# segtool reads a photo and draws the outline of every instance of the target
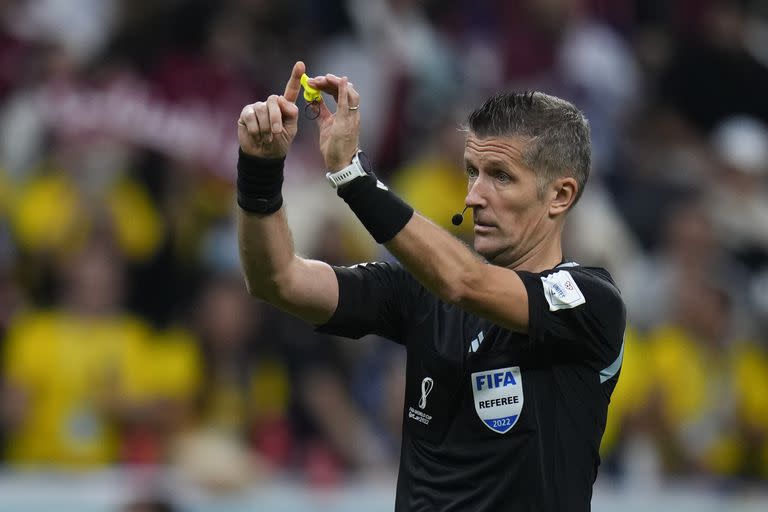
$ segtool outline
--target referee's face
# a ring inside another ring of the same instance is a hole
[[[525,142],[517,137],[490,137],[480,138],[469,132],[466,142],[465,151],[465,167],[468,179],[468,193],[464,203],[473,210],[474,226],[474,249],[490,262],[504,266],[516,266],[551,233],[552,227],[545,202],[539,195],[534,171],[522,164],[521,157]]]

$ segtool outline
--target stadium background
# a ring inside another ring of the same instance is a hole
[[[247,297],[240,276],[233,223],[233,173],[236,150],[235,121],[242,106],[282,90],[293,62],[303,58],[311,74],[348,74],[362,94],[362,145],[373,158],[381,175],[423,213],[469,241],[470,230],[450,227],[449,218],[463,206],[462,145],[457,126],[470,107],[501,87],[540,89],[570,99],[587,113],[593,128],[594,164],[589,187],[568,224],[567,255],[611,269],[630,310],[625,359],[602,448],[603,463],[594,501],[595,510],[766,510],[768,498],[768,4],[755,0],[464,0],[460,1],[400,0],[199,0],[2,0],[0,4],[0,458],[0,510],[163,510],[162,501],[181,510],[391,510],[399,446],[404,360],[401,348],[376,338],[357,343],[329,338]],[[287,162],[285,197],[298,251],[339,265],[386,257],[325,185],[313,124],[304,118]]]

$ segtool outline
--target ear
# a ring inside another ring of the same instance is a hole
[[[578,191],[578,185],[576,180],[572,177],[560,177],[551,183],[548,191],[550,199],[549,206],[549,213],[550,217],[557,217],[567,212],[573,204],[576,198]]]

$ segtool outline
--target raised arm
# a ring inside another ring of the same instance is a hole
[[[518,274],[513,270],[485,263],[460,241],[447,232],[416,213],[369,174],[344,185],[338,191],[368,230],[379,243],[385,243],[387,248],[423,286],[446,302],[451,303],[512,330],[526,332],[529,325],[528,297],[526,288]],[[329,170],[340,170],[348,165],[357,149],[360,97],[347,78],[328,74],[311,79],[309,84],[337,98],[338,109],[333,115],[323,106],[318,121],[320,132],[320,147]]]
[[[338,283],[332,268],[324,262],[302,259],[295,254],[293,241],[282,204],[281,188],[283,162],[297,131],[298,109],[295,103],[300,90],[300,78],[306,69],[302,62],[296,62],[283,96],[271,95],[267,100],[244,106],[238,121],[238,138],[241,152],[238,167],[238,237],[240,256],[249,293],[311,323],[323,324],[331,317],[338,304]]]

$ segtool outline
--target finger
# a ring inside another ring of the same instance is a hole
[[[348,103],[350,107],[359,107],[360,103],[360,95],[355,89],[352,83],[350,81],[348,84],[348,99],[349,103]]]
[[[308,80],[309,84],[314,87],[321,84],[324,86],[327,86],[327,80],[325,76],[318,76],[314,77],[310,77]]]
[[[299,107],[294,103],[288,100],[284,96],[280,96],[277,98],[277,102],[283,117],[284,125],[288,125],[291,123],[295,123],[299,116]]]
[[[301,85],[300,80],[302,75],[306,69],[305,64],[301,61],[297,61],[292,70],[291,76],[287,82],[283,96],[288,100],[295,103],[301,89]]]
[[[288,100],[281,95],[278,99],[278,104],[283,117],[283,126],[290,131],[295,130],[298,122],[299,112],[299,107],[294,103]]]
[[[321,102],[317,107],[319,110],[317,121],[320,122],[324,121],[333,115],[326,105],[325,102]]]
[[[338,87],[337,111],[342,111],[345,115],[349,112],[348,109],[349,105],[348,90],[348,81],[347,77],[342,77]]]
[[[268,120],[271,132],[273,134],[281,133],[283,129],[282,116],[281,108],[278,103],[278,95],[270,95],[267,100],[266,104],[268,113]]]
[[[335,85],[336,87],[340,83],[341,77],[335,75],[331,73],[328,73],[328,74],[315,77],[314,80],[317,80],[324,81],[329,84]]]
[[[271,125],[269,121],[269,113],[265,102],[258,102],[253,105],[258,126],[258,131],[262,141],[271,142],[272,138]]]
[[[338,84],[330,82],[324,75],[319,77],[311,78],[309,81],[309,85],[325,93],[330,94],[336,101],[338,96]]]
[[[253,105],[246,105],[242,111],[238,123],[246,129],[249,135],[258,141],[260,141],[259,127]]]
[[[336,101],[338,98],[338,89],[341,79],[340,77],[332,74],[327,74],[327,75],[315,77],[309,80],[310,85],[324,92],[333,96]]]

